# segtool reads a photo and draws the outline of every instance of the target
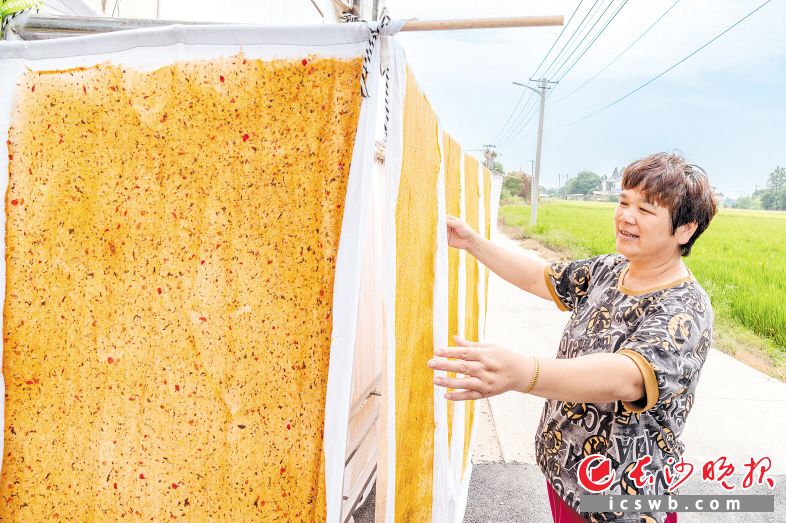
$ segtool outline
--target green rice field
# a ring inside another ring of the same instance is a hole
[[[716,326],[752,333],[761,340],[760,344],[776,366],[786,362],[786,213],[721,209],[705,233],[695,242],[691,255],[684,260],[698,280],[710,295],[716,315]],[[615,251],[613,216],[615,203],[561,201],[544,201],[539,210],[538,224],[534,228],[529,225],[530,207],[520,205],[504,205],[500,207],[500,220],[506,225],[520,228],[524,236],[533,238],[553,249],[563,251],[576,259]]]

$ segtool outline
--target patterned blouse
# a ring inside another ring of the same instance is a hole
[[[622,255],[605,255],[569,263],[554,263],[546,268],[545,281],[559,309],[573,311],[559,344],[557,358],[562,359],[603,352],[624,354],[635,362],[644,377],[645,395],[639,402],[579,403],[547,400],[536,436],[536,454],[538,464],[555,491],[578,512],[581,495],[587,493],[578,482],[579,462],[588,455],[599,454],[610,459],[615,481],[604,494],[627,495],[664,495],[670,493],[668,475],[673,465],[679,462],[684,450],[680,437],[694,400],[694,392],[711,342],[713,314],[708,296],[691,275],[663,287],[636,291],[628,290],[621,284],[630,264]],[[637,522],[663,522],[666,513],[586,513],[582,516],[592,521]],[[649,455],[652,460],[645,468],[653,477],[652,483],[639,487],[630,475],[638,459]]]

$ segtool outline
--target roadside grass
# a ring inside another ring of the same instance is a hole
[[[706,232],[697,241],[690,256],[684,260],[711,298],[715,315],[715,347],[739,358],[773,376],[786,381],[786,213],[721,209]],[[610,203],[561,201],[546,201],[541,204],[537,226],[529,225],[530,207],[525,205],[504,205],[500,207],[500,219],[505,225],[519,228],[523,237],[532,239],[576,259],[615,251],[614,231],[612,220],[615,204]]]

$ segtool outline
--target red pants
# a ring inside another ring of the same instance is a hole
[[[554,490],[547,480],[547,490],[554,523],[588,523],[588,520],[585,519],[563,500]],[[668,513],[665,523],[677,523],[677,513]]]

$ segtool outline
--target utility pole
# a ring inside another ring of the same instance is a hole
[[[482,147],[484,147],[484,151],[485,165],[489,171],[493,171],[493,163],[498,154],[494,150],[496,145],[491,144],[487,144]]]
[[[529,85],[513,82],[516,85],[528,88],[540,96],[540,107],[539,124],[535,164],[531,189],[531,225],[537,224],[537,215],[539,191],[539,182],[541,162],[542,139],[546,94],[546,90],[551,88],[548,84],[555,84],[559,83],[549,81],[545,78],[541,78],[540,80],[530,79],[530,82],[536,81],[540,83],[538,90],[529,86]]]

